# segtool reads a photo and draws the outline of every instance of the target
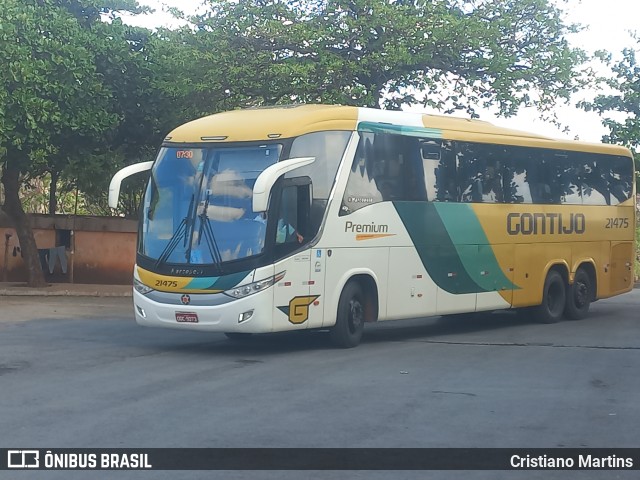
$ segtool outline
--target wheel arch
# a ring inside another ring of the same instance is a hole
[[[561,259],[557,260],[553,260],[547,263],[544,270],[544,274],[542,277],[542,283],[540,286],[540,292],[544,288],[544,284],[548,275],[552,271],[557,271],[562,277],[566,285],[570,284],[569,283],[570,273],[569,264],[564,260]]]
[[[571,284],[573,284],[576,272],[581,268],[585,270],[589,276],[591,283],[591,296],[592,301],[597,299],[598,285],[597,269],[595,263],[595,261],[591,258],[584,258],[574,263],[574,268],[571,275]]]
[[[331,297],[331,312],[337,312],[338,305],[341,294],[347,284],[352,281],[358,282],[366,298],[365,311],[365,322],[373,322],[377,320],[380,308],[380,303],[379,280],[373,271],[366,269],[355,269],[347,272],[341,277]],[[328,321],[322,325],[326,327],[334,325],[336,320],[335,314],[329,317]]]

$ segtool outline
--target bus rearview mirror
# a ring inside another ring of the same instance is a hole
[[[266,212],[268,208],[270,195],[272,189],[277,180],[283,175],[288,172],[315,162],[315,157],[298,157],[281,161],[274,164],[265,169],[256,179],[253,189],[252,208],[255,213]]]
[[[123,168],[114,175],[109,185],[108,202],[110,208],[117,208],[119,199],[120,187],[123,180],[128,177],[137,173],[143,172],[151,169],[154,162],[151,161],[133,164]]]

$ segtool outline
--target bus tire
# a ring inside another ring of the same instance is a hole
[[[535,308],[535,316],[536,320],[542,323],[556,323],[562,318],[564,311],[566,300],[566,289],[564,280],[561,274],[555,270],[551,270],[546,277],[543,290],[542,304]]]
[[[330,333],[331,340],[334,345],[341,348],[351,348],[356,346],[360,343],[363,333],[365,317],[364,314],[364,296],[362,289],[358,283],[354,281],[350,281],[346,285],[341,293],[338,305],[337,312],[336,324],[331,328]]]
[[[576,273],[573,284],[568,287],[566,298],[566,303],[564,313],[567,318],[573,320],[583,319],[587,316],[590,306],[592,294],[591,280],[590,276],[585,269],[579,268]]]

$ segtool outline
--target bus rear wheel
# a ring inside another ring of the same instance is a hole
[[[536,319],[542,323],[557,323],[562,317],[564,312],[566,300],[566,291],[564,279],[560,273],[552,269],[548,274],[544,283],[542,303],[534,310]]]
[[[590,306],[592,296],[591,279],[589,275],[585,269],[579,268],[576,273],[573,284],[569,286],[566,298],[566,303],[564,312],[567,319],[577,320],[585,318],[587,316]]]
[[[360,342],[363,334],[365,317],[364,312],[364,296],[361,287],[357,282],[351,281],[344,288],[341,294],[338,305],[336,323],[331,329],[330,334],[332,343],[336,346],[342,348],[351,348],[357,346]]]

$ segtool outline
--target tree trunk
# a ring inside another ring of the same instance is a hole
[[[43,287],[47,285],[43,273],[33,233],[28,218],[23,209],[19,197],[19,171],[17,167],[11,165],[8,161],[4,167],[4,171],[1,179],[5,190],[5,202],[3,209],[12,221],[18,237],[22,253],[27,270],[29,287]]]
[[[49,195],[49,206],[48,211],[49,215],[55,215],[56,211],[57,203],[57,183],[59,176],[58,172],[52,171],[51,174],[50,190]]]

